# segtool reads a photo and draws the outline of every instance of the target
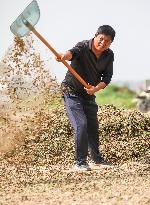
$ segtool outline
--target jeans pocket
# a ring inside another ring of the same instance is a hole
[[[69,92],[70,93],[65,94],[65,102],[66,106],[68,106],[72,111],[75,110],[81,110],[82,108],[82,104],[81,100],[77,94]]]

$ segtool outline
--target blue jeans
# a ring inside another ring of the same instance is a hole
[[[90,152],[90,156],[92,160],[98,163],[102,159],[101,155],[99,151],[99,143],[98,126],[98,122],[97,115],[98,107],[95,101],[95,98],[87,99],[83,97],[73,93],[64,93],[64,102],[67,114],[69,118],[71,124],[74,129],[75,150],[75,154],[76,162],[79,165],[86,163],[87,158],[88,154],[88,147]]]

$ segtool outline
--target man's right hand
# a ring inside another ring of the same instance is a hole
[[[65,54],[61,53],[59,53],[59,57],[55,57],[55,59],[59,62],[63,61],[64,60],[70,60],[72,57],[72,53],[69,51],[68,50]]]
[[[57,56],[55,57],[56,61],[61,62],[62,60],[66,60],[64,58],[65,55],[61,53],[59,53],[59,57]]]

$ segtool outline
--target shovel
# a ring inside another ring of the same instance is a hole
[[[42,37],[34,27],[37,23],[40,17],[40,10],[36,0],[33,0],[18,17],[12,24],[10,27],[10,29],[15,36],[20,37],[20,38],[25,36],[26,35],[31,31],[47,46],[58,59],[60,58],[60,56],[58,52]],[[68,69],[79,81],[84,87],[89,88],[92,86],[88,84],[87,84],[72,67],[64,60],[61,61]]]

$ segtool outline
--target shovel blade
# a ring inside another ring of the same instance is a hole
[[[29,22],[32,26],[33,28],[36,25],[40,17],[40,10],[36,0],[33,0],[24,10],[12,24],[10,27],[10,29],[14,35],[19,37],[23,37],[28,34],[31,30],[29,27],[27,27],[25,22]]]

